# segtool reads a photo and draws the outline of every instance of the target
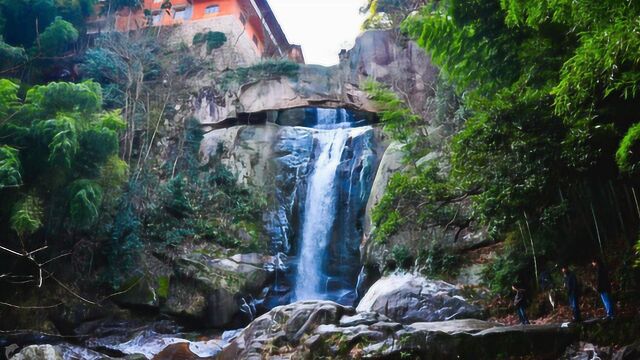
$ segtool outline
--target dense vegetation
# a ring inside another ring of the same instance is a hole
[[[403,203],[420,204],[417,216],[422,219],[440,219],[447,208],[435,205],[468,195],[471,200],[471,218],[486,228],[494,239],[507,239],[507,252],[487,273],[496,290],[507,290],[510,281],[519,276],[532,280],[533,263],[529,257],[520,256],[524,252],[556,262],[583,262],[592,257],[626,253],[637,239],[638,223],[637,175],[638,159],[638,125],[640,70],[639,4],[634,2],[602,1],[572,1],[449,0],[427,2],[419,13],[409,17],[402,24],[403,31],[429,52],[445,78],[455,89],[454,108],[463,110],[464,127],[445,149],[447,162],[452,167],[446,174],[430,168],[413,170],[392,180],[390,190],[379,210],[378,226],[386,237],[392,224],[416,217]],[[409,116],[402,133],[412,134],[417,127]],[[425,152],[408,153],[408,162],[417,161]],[[625,266],[631,263],[629,257],[622,255],[615,262]]]
[[[60,291],[72,299],[86,293],[85,300],[105,298],[128,282],[145,275],[147,259],[151,257],[169,266],[185,247],[206,243],[211,254],[222,256],[230,249],[234,252],[261,251],[265,246],[261,218],[266,202],[265,196],[245,186],[238,185],[235,177],[213,156],[208,164],[201,164],[197,156],[203,133],[196,120],[177,111],[191,96],[186,85],[189,76],[212,69],[193,55],[187,46],[163,47],[164,35],[152,30],[128,34],[109,33],[88,39],[85,35],[85,18],[92,13],[95,1],[12,0],[0,2],[0,192],[0,281],[17,291],[4,292],[0,302],[14,304],[46,304],[58,300]],[[200,40],[212,51],[227,41],[222,33],[205,33]],[[42,288],[39,298],[21,299],[35,285]],[[136,5],[138,1],[112,1],[113,8]]]

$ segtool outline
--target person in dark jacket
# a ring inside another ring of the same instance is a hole
[[[530,324],[526,314],[526,308],[527,302],[525,289],[522,288],[516,284],[513,284],[512,287],[516,294],[514,300],[514,306],[516,309],[516,311],[522,325],[526,325]]]
[[[611,300],[611,286],[607,270],[603,263],[599,259],[595,259],[592,261],[592,265],[596,272],[596,290],[600,296],[606,311],[606,319],[613,319],[614,313],[613,304]]]
[[[569,299],[569,303],[573,311],[573,319],[575,322],[579,322],[582,320],[579,306],[579,298],[580,294],[579,283],[577,278],[567,265],[562,265],[561,270],[564,275],[564,286],[566,290]]]

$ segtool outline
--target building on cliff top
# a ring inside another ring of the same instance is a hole
[[[96,33],[113,29],[123,32],[141,29],[151,26],[165,26],[180,25],[198,28],[214,29],[226,33],[237,33],[252,43],[258,56],[265,58],[287,58],[300,63],[304,63],[304,57],[300,46],[289,43],[267,0],[144,0],[141,8],[134,9],[126,7],[115,12],[115,24],[111,27],[109,9],[105,12],[106,0],[101,0],[98,5],[97,14],[108,14],[89,19],[89,33]]]

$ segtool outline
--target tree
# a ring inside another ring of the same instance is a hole
[[[640,79],[640,41],[637,35],[640,6],[637,2],[548,0],[443,0],[430,2],[403,23],[403,30],[425,48],[455,87],[458,94],[465,93],[464,104],[470,114],[461,132],[454,137],[451,148],[452,178],[467,189],[477,187],[481,193],[472,197],[475,217],[501,237],[518,230],[523,224],[531,227],[532,236],[545,239],[543,251],[580,257],[580,251],[602,251],[602,237],[590,231],[595,226],[608,228],[611,237],[618,238],[623,234],[619,224],[620,220],[638,223],[629,209],[618,207],[618,196],[611,184],[619,181],[615,158],[623,169],[633,168],[634,138],[632,127],[640,110],[637,91]],[[606,217],[596,219],[595,208],[619,214],[617,219]],[[567,247],[581,250],[570,252],[560,250]],[[632,184],[629,179],[622,187]],[[624,150],[617,150],[622,142]]]
[[[119,188],[124,180],[121,163],[111,158],[118,155],[118,131],[125,127],[122,119],[114,112],[103,112],[101,108],[102,98],[100,85],[89,81],[77,84],[67,83],[53,83],[33,87],[27,91],[23,99],[18,98],[19,86],[4,78],[0,83],[0,191],[3,201],[0,207],[0,222],[1,246],[5,255],[20,257],[37,268],[39,286],[43,280],[43,261],[38,261],[33,253],[34,249],[47,249],[38,252],[38,256],[49,256],[55,259],[57,252],[74,245],[67,240],[74,237],[64,236],[43,248],[43,235],[73,233],[87,229],[98,221],[102,207],[103,193]],[[103,166],[119,172],[116,176],[102,170]]]
[[[57,17],[45,30],[39,37],[40,50],[46,55],[50,56],[59,55],[67,50],[78,40],[79,34],[78,32],[71,23],[64,20],[60,17]]]
[[[364,14],[368,14],[362,26],[365,29],[390,29],[397,28],[404,19],[411,13],[427,3],[427,0],[367,0],[367,3],[359,10]]]

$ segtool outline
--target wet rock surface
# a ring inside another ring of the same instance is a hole
[[[556,358],[565,352],[566,347],[578,338],[579,328],[559,325],[539,326],[503,326],[499,324],[475,319],[469,319],[438,322],[418,322],[405,326],[377,313],[356,313],[354,309],[325,301],[304,301],[276,308],[257,319],[240,333],[216,358],[221,360],[240,359],[289,358],[346,358],[397,359],[404,357],[430,359],[495,359],[501,356],[531,356],[535,358]]]
[[[376,312],[357,312],[354,308],[327,301],[303,301],[273,309],[255,320],[245,328],[213,336],[179,332],[180,328],[162,322],[141,329],[132,329],[136,324],[114,323],[93,324],[82,330],[95,332],[101,337],[89,339],[76,346],[62,341],[56,343],[6,348],[10,359],[56,360],[61,359],[152,359],[156,360],[175,359],[213,359],[217,360],[244,359],[442,359],[552,359],[593,360],[595,355],[604,360],[612,359],[623,360],[638,359],[639,342],[626,346],[600,346],[602,335],[610,334],[634,319],[610,321],[592,320],[577,324],[556,324],[521,326],[507,326],[494,322],[472,319],[402,324]]]

